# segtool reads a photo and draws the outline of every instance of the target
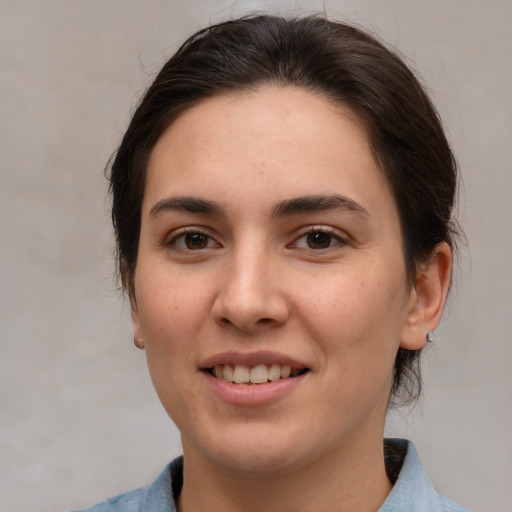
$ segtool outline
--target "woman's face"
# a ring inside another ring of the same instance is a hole
[[[145,191],[132,311],[137,343],[145,348],[151,377],[163,405],[181,432],[186,460],[206,461],[239,471],[285,472],[352,449],[355,453],[370,442],[380,442],[397,348],[408,343],[408,320],[415,296],[407,285],[398,212],[391,193],[372,156],[366,132],[353,115],[308,92],[288,87],[225,95],[208,99],[188,110],[165,131],[151,154]]]

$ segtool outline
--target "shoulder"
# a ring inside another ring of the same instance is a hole
[[[85,509],[81,509],[73,512],[140,512],[142,499],[144,494],[144,488],[133,490],[108,499],[89,508]]]
[[[386,449],[397,454],[401,454],[401,462],[396,481],[390,494],[379,512],[468,512],[466,508],[462,507],[451,500],[437,493],[425,472],[418,454],[413,444],[408,441],[399,439],[388,439],[386,443]]]
[[[151,485],[124,493],[108,499],[89,508],[73,511],[76,512],[153,512],[157,510],[160,512],[176,512],[174,497],[179,494],[182,484],[183,458],[179,456],[164,468]]]

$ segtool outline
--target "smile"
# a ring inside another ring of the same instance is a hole
[[[254,366],[223,364],[218,364],[211,368],[207,368],[206,371],[217,378],[231,383],[240,384],[264,384],[268,382],[272,382],[297,377],[309,371],[309,368],[302,368],[292,369],[290,366],[277,364],[259,364]]]

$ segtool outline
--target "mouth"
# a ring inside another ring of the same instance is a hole
[[[275,364],[258,364],[253,366],[234,364],[218,364],[212,367],[206,368],[202,370],[214,377],[231,383],[243,385],[259,385],[286,379],[291,379],[302,375],[310,371],[309,368],[293,368],[287,365]]]

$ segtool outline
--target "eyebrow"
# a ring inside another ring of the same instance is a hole
[[[316,195],[304,196],[291,199],[280,202],[273,208],[272,215],[275,217],[282,217],[291,215],[339,209],[354,212],[365,216],[369,216],[368,211],[356,202],[346,197],[339,195],[320,196]]]
[[[223,216],[224,209],[217,203],[213,201],[198,198],[191,196],[184,196],[180,197],[174,197],[166,198],[156,203],[151,209],[149,213],[149,217],[152,218],[166,211],[179,211],[191,213],[196,213],[208,215],[219,216]]]
[[[272,217],[283,217],[300,214],[325,211],[339,209],[353,212],[368,216],[368,211],[356,202],[346,197],[339,195],[313,195],[309,196],[303,196],[282,201],[276,204],[272,210]],[[149,217],[153,218],[164,212],[171,211],[179,211],[197,214],[211,215],[219,217],[225,215],[225,209],[217,202],[190,196],[177,196],[163,199],[157,202],[150,210]]]

